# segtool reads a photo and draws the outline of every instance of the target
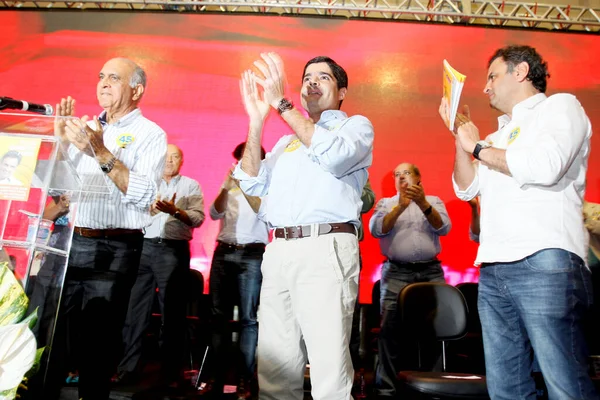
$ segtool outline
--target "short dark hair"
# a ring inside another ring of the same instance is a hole
[[[238,144],[234,150],[232,154],[234,158],[238,161],[242,158],[246,143],[242,142],[243,143]],[[261,159],[264,159],[266,155],[265,149],[261,146]]]
[[[333,75],[337,82],[337,88],[340,89],[344,88],[348,88],[348,77],[346,71],[338,64],[334,60],[329,57],[325,56],[317,56],[307,62],[304,68],[301,79],[303,81],[306,70],[309,65],[317,63],[326,63],[332,71]],[[338,106],[341,107],[343,100],[341,100]]]
[[[18,164],[20,164],[22,159],[22,155],[17,151],[13,150],[10,150],[3,155],[1,159],[3,161],[7,158],[13,158],[18,160]]]
[[[547,84],[547,80],[550,76],[548,69],[547,62],[543,60],[540,54],[532,47],[524,45],[509,45],[496,51],[488,61],[488,68],[497,58],[501,58],[507,65],[509,73],[513,72],[515,67],[522,62],[526,62],[529,66],[529,70],[526,79],[530,81],[536,90],[542,93],[546,93]]]

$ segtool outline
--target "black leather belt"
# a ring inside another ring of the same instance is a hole
[[[305,225],[303,226],[297,226],[278,228],[274,229],[274,237],[287,239],[297,239],[311,236],[311,225]],[[319,229],[318,235],[321,235],[333,233],[351,233],[356,235],[356,229],[354,225],[350,223],[323,223],[318,225]]]
[[[237,244],[229,243],[221,241],[217,241],[219,246],[222,247],[229,249],[239,250],[250,249],[264,249],[266,245],[263,243],[257,243]]]
[[[188,241],[187,240],[183,240],[169,239],[158,237],[154,237],[156,238],[146,238],[143,240],[156,244],[164,243],[179,244],[188,243]]]
[[[387,261],[392,264],[399,267],[415,269],[421,269],[438,264],[441,262],[437,259],[435,259],[427,261],[419,262],[407,262],[395,261],[388,259]]]
[[[81,236],[91,238],[105,238],[109,237],[136,234],[141,234],[143,230],[139,229],[122,229],[118,228],[112,229],[93,229],[81,227],[75,227],[74,230],[75,233]]]

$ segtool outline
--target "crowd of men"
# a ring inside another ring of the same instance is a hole
[[[305,368],[310,360],[311,395],[314,400],[351,399],[354,379],[351,337],[361,263],[358,242],[362,224],[363,201],[373,157],[374,129],[369,119],[360,115],[349,116],[340,109],[349,92],[347,72],[330,57],[316,57],[307,62],[302,73],[301,110],[287,97],[284,61],[275,53],[264,53],[240,77],[241,98],[249,119],[247,139],[232,151],[236,165],[228,172],[208,215],[221,223],[210,274],[213,358],[210,387],[215,398],[222,394],[228,365],[229,323],[234,302],[240,306],[240,352],[238,398],[249,398],[256,389],[261,400],[303,400]],[[592,302],[590,269],[586,265],[588,243],[582,212],[591,130],[590,122],[576,98],[565,93],[546,97],[547,64],[534,48],[508,45],[490,57],[485,91],[491,106],[501,112],[498,130],[482,138],[466,107],[458,116],[453,131],[456,147],[453,182],[457,197],[472,204],[473,216],[472,232],[480,243],[475,264],[480,265],[479,305],[485,350],[487,384],[491,399],[535,399],[536,387],[531,375],[534,358],[543,376],[551,399],[598,399],[587,370],[588,351],[581,323]],[[74,229],[56,333],[76,357],[61,369],[78,375],[79,397],[84,400],[108,400],[111,384],[140,378],[143,336],[149,324],[157,288],[161,319],[161,363],[163,384],[173,388],[181,385],[185,328],[185,287],[189,268],[192,233],[204,222],[204,197],[198,181],[179,174],[185,155],[179,147],[168,143],[165,131],[142,114],[139,105],[146,89],[146,73],[134,61],[115,57],[101,68],[96,93],[102,112],[98,117],[77,117],[74,98],[66,97],[57,106],[56,131],[78,173],[101,176],[113,190],[81,196],[73,223]],[[445,282],[440,260],[440,237],[449,233],[452,225],[442,199],[425,193],[426,179],[415,164],[404,161],[392,171],[397,195],[379,200],[367,228],[379,241],[384,259],[381,282],[381,329],[375,394],[383,400],[397,396],[395,376],[409,362],[395,308],[399,292],[413,282]],[[289,128],[267,154],[261,145],[266,117],[276,113]],[[51,206],[55,220],[69,216],[69,199],[56,196]],[[11,154],[2,157],[4,181],[19,159]],[[443,99],[438,112],[443,119],[448,119],[448,104]],[[588,211],[585,222],[597,220],[597,211]]]

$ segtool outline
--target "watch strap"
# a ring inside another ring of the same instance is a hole
[[[294,106],[293,103],[285,98],[282,98],[278,104],[277,108],[278,112],[280,115],[287,111],[288,111],[295,107]]]
[[[480,160],[480,159],[479,155],[481,150],[492,147],[491,146],[491,144],[483,140],[477,142],[473,151],[473,157],[478,160]]]
[[[117,160],[118,159],[114,156],[112,156],[112,157],[107,163],[101,164],[100,163],[100,168],[103,172],[107,174],[111,172]]]

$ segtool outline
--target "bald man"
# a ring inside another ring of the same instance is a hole
[[[128,383],[139,377],[143,336],[150,323],[152,307],[157,287],[162,321],[161,354],[162,377],[165,383],[171,386],[177,386],[180,380],[185,336],[185,307],[186,283],[189,278],[190,251],[189,242],[192,238],[193,230],[201,225],[205,217],[202,191],[198,182],[191,178],[180,175],[180,170],[183,163],[183,153],[176,145],[168,144],[166,164],[157,199],[150,208],[152,223],[146,230],[140,265],[136,281],[131,293],[128,312],[123,333],[125,351],[116,375],[112,381],[116,383]]]
[[[62,99],[56,107],[57,115],[73,117],[56,119],[54,131],[68,150],[68,156],[85,184],[74,221],[74,232],[68,262],[59,320],[71,329],[68,344],[79,358],[79,397],[85,400],[105,400],[109,398],[111,376],[114,370],[115,350],[120,347],[123,325],[130,293],[136,277],[144,238],[143,229],[152,222],[148,210],[157,196],[157,186],[163,173],[167,145],[166,134],[159,126],[142,115],[139,105],[146,89],[146,72],[133,61],[125,58],[114,58],[105,63],[99,72],[96,90],[97,100],[103,110],[98,117],[75,117],[75,100],[70,97]],[[109,190],[99,193],[88,186],[99,186],[107,185]],[[54,340],[53,354],[60,355]],[[52,398],[46,392],[43,398]]]
[[[381,299],[382,324],[379,340],[379,363],[377,367],[376,378],[377,393],[382,399],[393,398],[396,394],[394,382],[397,372],[402,368],[415,368],[408,361],[408,353],[401,348],[402,344],[396,311],[397,298],[402,288],[412,283],[429,281],[434,282],[445,282],[443,270],[437,257],[441,250],[439,237],[449,233],[451,225],[444,203],[436,196],[426,196],[421,181],[421,173],[415,165],[403,162],[394,169],[394,178],[397,195],[390,198],[384,198],[379,201],[369,224],[372,235],[380,240],[381,253],[387,258],[381,270]],[[437,354],[431,354],[430,358],[435,359]]]

